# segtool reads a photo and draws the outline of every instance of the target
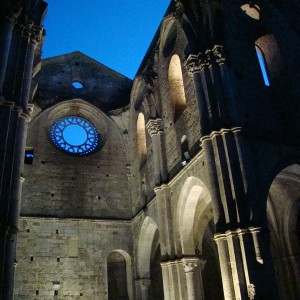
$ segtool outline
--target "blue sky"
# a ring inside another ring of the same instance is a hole
[[[48,4],[48,12],[44,22],[46,33],[45,43],[43,47],[43,58],[50,57],[76,51],[80,51],[107,66],[132,79],[136,72],[167,9],[171,0],[64,0],[45,0]]]

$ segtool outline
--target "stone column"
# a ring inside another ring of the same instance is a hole
[[[232,285],[232,277],[230,263],[229,252],[228,254],[227,238],[225,234],[215,234],[214,239],[216,242],[218,250],[219,259],[221,274],[223,287],[224,295],[224,299],[227,300],[232,300],[236,299],[235,296]]]
[[[204,77],[205,68],[209,66],[207,59],[206,61],[206,56],[201,53],[197,55],[190,54],[186,62],[186,66],[189,74],[193,79],[195,88],[195,92],[198,105],[199,112],[200,124],[201,135],[205,135],[209,133],[211,128],[210,123],[209,111],[209,107],[206,100],[207,94],[206,95],[207,90],[203,84],[202,80],[205,76]]]
[[[6,71],[9,52],[12,36],[12,34],[15,22],[19,14],[18,12],[11,11],[7,13],[7,15],[0,20],[0,95],[2,95],[2,90]]]
[[[148,300],[149,298],[149,291],[151,284],[151,279],[142,278],[144,279],[139,279],[140,286],[141,292],[141,296],[142,296],[141,300]]]
[[[161,265],[162,270],[163,284],[164,296],[164,300],[171,300],[170,293],[170,285],[169,270],[168,268],[169,262],[162,262]]]
[[[162,119],[158,118],[159,119],[151,119],[147,122],[146,127],[150,135],[152,140],[153,150],[154,170],[155,180],[156,185],[160,185],[162,182],[161,154],[162,155],[161,151],[161,147],[159,137],[159,133],[163,130],[162,125]]]
[[[187,289],[188,293],[188,300],[194,300],[199,299],[196,294],[195,279],[195,269],[198,265],[199,267],[199,259],[197,258],[191,257],[193,258],[183,258],[182,261],[183,266],[185,274],[186,274]]]
[[[159,217],[159,222],[162,226],[160,231],[161,241],[161,251],[163,259],[170,258],[174,258],[175,254],[175,249],[173,237],[172,215],[171,206],[171,194],[169,186],[165,184],[162,185],[153,189],[155,190],[158,206],[160,212]]]
[[[20,102],[22,107],[23,107],[27,106],[29,97],[31,84],[32,76],[32,70],[34,58],[34,55],[36,47],[41,38],[42,28],[38,26],[33,26],[31,30],[31,32],[29,42],[27,49],[26,58],[24,68],[23,81],[22,85],[21,98]]]
[[[215,81],[216,82],[215,86],[219,89],[220,95],[220,100],[222,100],[217,103],[222,106],[221,117],[223,126],[225,125],[229,126],[233,124],[236,125],[239,123],[239,118],[238,113],[236,107],[235,95],[233,87],[232,81],[226,62],[224,47],[221,45],[215,45],[212,49],[212,53],[214,57],[215,62],[218,67],[218,73],[217,77],[219,78],[219,82]]]
[[[31,28],[39,28],[40,24],[35,24],[29,20],[41,20],[47,5],[41,0],[26,3],[27,10],[23,10],[16,26],[12,28],[12,24],[2,23],[0,29],[1,34],[0,49],[4,52],[0,52],[0,90],[1,94],[0,99],[0,204],[0,300],[13,300],[14,271],[15,269],[16,255],[15,251],[16,247],[18,221],[20,209],[20,199],[22,183],[23,180],[21,176],[23,168],[27,125],[30,118],[28,108],[30,83],[33,64],[34,46],[27,44],[32,33]],[[29,9],[37,6],[41,7],[33,12]],[[26,20],[23,24],[20,20]],[[35,15],[26,15],[26,13]],[[20,1],[21,5],[24,3]]]

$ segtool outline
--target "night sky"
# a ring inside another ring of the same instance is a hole
[[[132,79],[136,73],[141,62],[169,5],[170,0],[69,0],[45,0],[48,4],[48,12],[44,21],[44,26],[46,30],[46,34],[45,43],[43,47],[43,58],[50,57],[76,51],[80,51],[107,66]]]

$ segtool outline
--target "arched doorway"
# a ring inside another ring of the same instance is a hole
[[[128,253],[122,250],[115,250],[110,252],[107,258],[107,270],[108,292],[108,300],[132,300],[133,298],[132,282],[131,259]]]

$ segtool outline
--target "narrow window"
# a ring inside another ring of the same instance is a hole
[[[269,77],[265,60],[263,53],[260,48],[256,45],[255,44],[256,52],[260,66],[264,81],[264,82],[266,86],[270,86],[270,84]]]
[[[186,108],[186,102],[184,86],[182,75],[182,71],[180,59],[178,55],[173,55],[170,62],[168,74],[168,79],[169,83],[170,93],[171,102],[173,106],[174,110],[174,122],[177,120]]]
[[[147,152],[146,141],[146,134],[145,123],[145,119],[143,113],[139,113],[138,115],[137,124],[137,147],[139,155],[141,160],[144,160],[146,157]]]
[[[24,163],[27,164],[33,164],[34,153],[34,149],[33,148],[29,148],[25,150],[25,154]]]

